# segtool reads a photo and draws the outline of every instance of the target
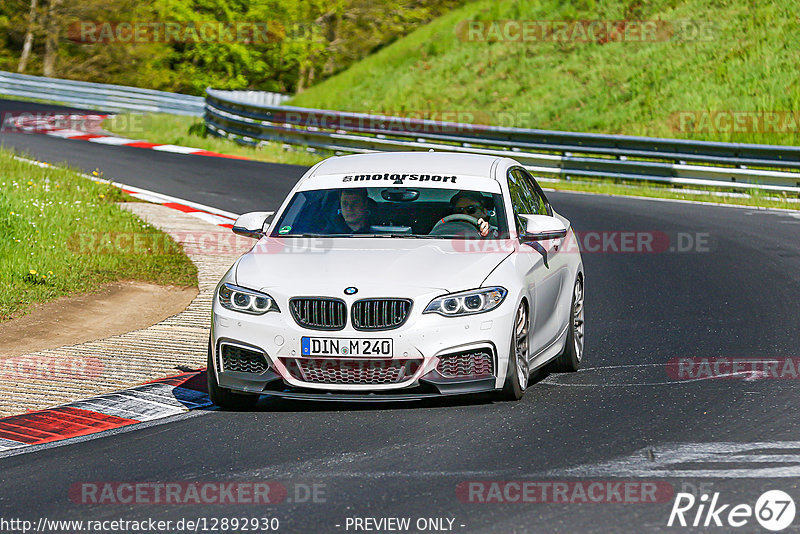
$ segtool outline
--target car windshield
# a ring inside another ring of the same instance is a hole
[[[271,236],[276,237],[305,236],[358,237],[459,238],[463,239],[474,238],[500,239],[508,237],[508,228],[501,195],[490,192],[436,188],[377,187],[302,190],[294,195],[274,227]],[[481,237],[479,218],[489,224],[489,230]]]

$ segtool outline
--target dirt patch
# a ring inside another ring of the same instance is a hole
[[[148,327],[184,310],[198,294],[197,288],[183,288],[130,281],[107,284],[95,293],[65,297],[36,306],[26,315],[0,324],[0,358],[26,354],[37,351],[96,340]]]

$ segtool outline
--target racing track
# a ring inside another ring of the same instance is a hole
[[[470,480],[564,480],[569,478],[667,480],[677,491],[689,484],[709,484],[725,503],[753,503],[765,489],[783,489],[799,503],[800,427],[796,413],[800,390],[798,380],[669,380],[664,364],[675,357],[797,357],[800,344],[800,214],[563,193],[549,193],[553,205],[581,231],[644,231],[708,233],[711,251],[688,253],[584,253],[587,282],[586,371],[550,377],[532,386],[521,403],[494,403],[483,400],[365,405],[293,403],[264,398],[254,413],[199,411],[158,424],[0,459],[0,517],[83,519],[162,519],[271,516],[281,519],[281,532],[345,532],[346,517],[451,517],[456,532],[588,532],[665,530],[672,501],[659,504],[465,504],[456,497],[456,484]],[[240,213],[257,209],[273,209],[304,169],[297,167],[173,154],[30,135],[2,133],[0,142],[51,162],[66,161],[90,171],[99,166],[108,178]],[[88,481],[188,481],[276,481],[325,484],[325,503],[282,503],[273,506],[167,505],[85,505],[69,501],[70,484]],[[767,458],[722,456],[725,462],[692,461],[681,465],[679,476],[665,478],[650,469],[679,456],[669,443],[756,442],[763,456],[783,446],[782,456]],[[756,478],[756,467],[781,467],[784,477]],[[597,465],[633,454],[634,461],[602,471]],[[725,478],[715,476],[714,470],[725,468]]]

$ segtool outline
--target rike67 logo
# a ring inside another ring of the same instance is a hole
[[[696,527],[725,526],[737,528],[750,524],[753,518],[764,528],[771,531],[781,531],[791,525],[795,517],[796,510],[794,500],[786,493],[780,490],[770,490],[762,494],[756,501],[754,506],[743,503],[737,504],[723,503],[720,499],[720,493],[716,492],[710,497],[705,493],[698,498],[690,493],[678,493],[669,516],[667,526],[689,526]]]

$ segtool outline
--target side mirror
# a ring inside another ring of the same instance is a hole
[[[250,212],[242,215],[237,218],[233,226],[232,231],[236,234],[257,239],[261,238],[264,234],[264,227],[266,222],[275,212]]]
[[[525,234],[520,237],[523,242],[563,238],[566,237],[567,229],[562,221],[556,217],[545,215],[533,215],[525,214],[518,217],[524,221],[525,227]]]

